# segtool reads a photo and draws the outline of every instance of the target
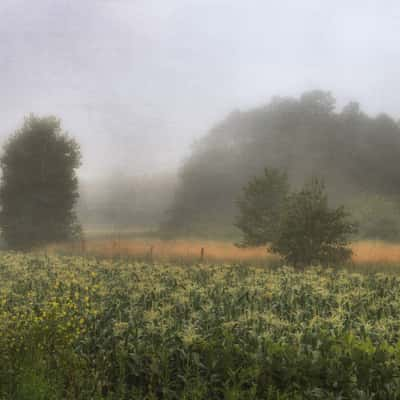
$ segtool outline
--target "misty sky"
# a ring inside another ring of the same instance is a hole
[[[64,127],[81,142],[84,164],[80,172],[83,177],[99,176],[109,170],[126,170],[130,175],[175,169],[189,153],[191,143],[230,111],[261,105],[274,95],[298,95],[301,91],[319,88],[333,91],[340,106],[350,100],[358,100],[365,111],[375,114],[384,110],[396,118],[400,117],[400,6],[398,1],[359,1],[283,0],[277,1],[187,0],[0,0],[0,137],[2,141],[21,124],[24,115],[32,111],[41,115],[52,113],[62,118]]]

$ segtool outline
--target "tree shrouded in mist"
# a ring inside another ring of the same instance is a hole
[[[263,177],[255,178],[244,187],[242,198],[239,202],[239,214],[236,225],[241,230],[243,238],[241,246],[246,247],[266,245],[272,252],[277,253],[289,264],[296,266],[304,266],[316,264],[331,265],[348,260],[352,253],[347,246],[350,235],[356,232],[356,226],[349,220],[348,215],[343,206],[333,208],[328,205],[328,199],[323,182],[315,178],[305,184],[301,190],[290,193],[286,174],[274,169],[266,169]]]
[[[75,214],[74,207],[79,196],[76,170],[80,165],[81,156],[79,146],[76,141],[63,132],[60,125],[60,120],[52,116],[42,118],[31,115],[26,118],[22,128],[13,135],[5,145],[3,154],[0,160],[0,164],[2,171],[2,179],[0,189],[0,202],[1,206],[0,221],[3,236],[9,247],[17,249],[27,249],[51,242],[66,240],[76,235],[80,231]]]
[[[230,114],[194,145],[191,155],[185,160],[180,173],[180,180],[167,227],[178,234],[190,232],[203,234],[206,227],[212,226],[215,233],[217,226],[230,227],[238,210],[235,200],[244,185],[254,176],[260,176],[266,165],[287,171],[289,183],[298,189],[309,176],[319,176],[326,182],[329,198],[334,203],[345,204],[359,196],[378,196],[394,199],[400,195],[400,172],[397,167],[400,151],[400,126],[390,117],[385,114],[367,116],[356,102],[351,102],[340,110],[335,106],[335,99],[330,92],[315,90],[303,94],[299,98],[285,97],[275,97],[266,105],[246,111],[237,111]]]
[[[243,240],[239,245],[244,247],[249,246],[257,246],[264,245],[274,239],[276,235],[280,217],[281,208],[285,201],[288,194],[289,188],[287,174],[276,169],[270,169],[266,168],[263,176],[254,178],[244,187],[242,195],[238,202],[238,206],[240,213],[234,225],[241,230],[243,235]]]
[[[282,206],[277,234],[273,239],[270,246],[271,251],[281,255],[285,262],[295,266],[321,265],[335,265],[348,260],[353,253],[348,246],[350,236],[356,232],[356,225],[349,220],[349,215],[343,206],[333,208],[328,206],[328,199],[323,182],[314,178],[299,191],[290,194]]]

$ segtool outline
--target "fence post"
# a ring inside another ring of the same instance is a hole
[[[153,262],[153,253],[154,247],[152,244],[150,247],[150,252],[149,254],[150,258],[150,262]]]
[[[120,258],[121,256],[121,233],[119,230],[117,238],[118,242],[117,246],[118,248],[118,254]]]
[[[201,250],[200,257],[200,261],[203,262],[204,260],[204,247],[202,247]]]
[[[82,254],[85,253],[86,248],[86,244],[84,239],[81,239],[81,252]]]

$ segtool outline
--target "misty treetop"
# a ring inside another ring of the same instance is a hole
[[[400,171],[397,167],[400,153],[400,126],[385,113],[374,117],[364,114],[357,102],[351,102],[341,110],[336,109],[335,99],[330,92],[318,91],[306,92],[298,98],[275,97],[267,105],[247,111],[234,111],[194,145],[191,155],[184,164],[180,172],[180,183],[170,215],[168,228],[178,231],[201,231],[204,226],[231,224],[236,213],[236,199],[242,188],[252,177],[260,175],[266,166],[287,171],[290,184],[297,188],[310,176],[322,176],[330,191],[328,196],[335,202],[345,202],[361,194],[393,197],[400,193]]]
[[[49,242],[69,239],[79,230],[74,209],[75,204],[79,196],[76,170],[80,165],[81,158],[79,146],[75,140],[62,131],[60,120],[53,116],[40,118],[33,114],[26,118],[22,128],[13,135],[5,145],[0,161],[2,172],[2,179],[0,189],[0,201],[1,205],[0,222],[3,236],[10,247],[19,249],[29,248]]]

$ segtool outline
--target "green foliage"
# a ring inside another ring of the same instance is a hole
[[[351,211],[355,219],[358,223],[359,227],[358,238],[363,239],[382,240],[396,242],[400,240],[400,207],[398,199],[389,198],[377,195],[373,196],[359,196],[348,202],[348,207]]]
[[[94,258],[45,256],[31,254],[1,253],[0,261],[0,399],[101,400],[161,399],[166,400],[281,399],[400,399],[400,351],[398,341],[400,294],[400,277],[396,274],[362,274],[330,269],[312,268],[303,273],[290,268],[272,269],[234,265],[157,265],[119,260],[99,260]]]
[[[0,222],[3,236],[10,248],[25,249],[41,245],[48,242],[64,240],[79,233],[79,228],[74,211],[74,206],[78,197],[78,182],[75,171],[80,166],[80,153],[78,144],[62,132],[59,120],[54,117],[41,118],[31,115],[25,119],[23,127],[14,134],[5,145],[3,154],[0,160],[2,171],[2,180],[0,190],[0,201],[1,205]]]
[[[279,233],[271,242],[271,251],[281,254],[286,262],[295,266],[300,265],[304,266],[320,264],[325,265],[334,265],[348,260],[352,254],[351,250],[347,247],[349,235],[354,234],[356,230],[354,224],[348,221],[348,215],[343,206],[335,208],[329,208],[324,185],[321,181],[314,179],[298,192],[292,193],[287,199],[282,208],[281,219],[278,227]]]
[[[343,207],[330,208],[324,184],[317,179],[313,179],[299,191],[288,194],[289,190],[286,174],[278,171],[266,169],[264,177],[253,179],[244,189],[244,193],[239,203],[240,214],[235,225],[243,232],[243,240],[241,246],[247,247],[252,246],[268,245],[272,252],[279,253],[288,264],[296,266],[300,265],[304,266],[316,264],[334,264],[343,262],[349,259],[351,255],[351,250],[347,248],[349,234],[354,234],[356,230],[354,224],[348,221],[348,215]]]
[[[400,144],[400,126],[388,115],[369,116],[362,112],[357,102],[351,102],[341,110],[336,109],[334,97],[328,92],[318,90],[305,93],[298,98],[274,98],[267,104],[251,110],[233,112],[217,125],[194,146],[192,152],[183,165],[180,176],[180,183],[166,229],[187,234],[198,226],[198,221],[203,221],[205,227],[211,223],[228,226],[237,213],[234,200],[241,189],[253,176],[262,175],[265,165],[287,171],[290,184],[298,188],[309,176],[323,176],[329,190],[329,197],[333,202],[343,204],[362,193],[387,197],[399,195],[400,173],[397,167]]]
[[[236,221],[235,226],[241,230],[243,234],[243,240],[240,246],[258,246],[263,245],[275,239],[280,221],[282,204],[284,203],[289,191],[289,187],[287,174],[277,169],[271,169],[265,168],[263,177],[255,177],[244,187],[242,195],[238,202],[238,207],[240,214]]]

